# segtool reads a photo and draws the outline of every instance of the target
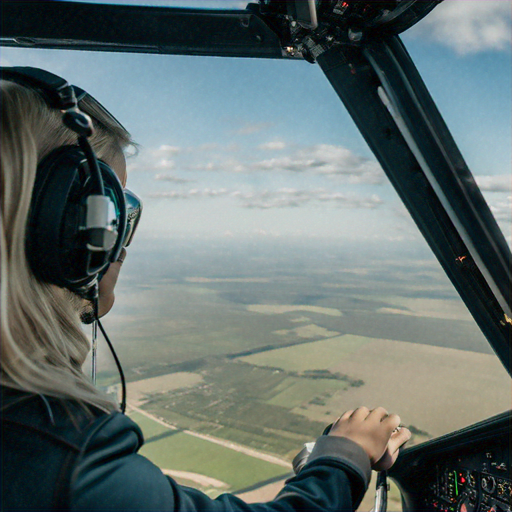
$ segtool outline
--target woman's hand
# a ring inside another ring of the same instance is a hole
[[[384,471],[390,469],[395,462],[399,454],[399,450],[411,437],[411,432],[405,427],[398,427],[392,434],[384,454],[372,467],[373,470],[378,471]]]
[[[389,469],[396,460],[400,446],[410,439],[411,435],[410,431],[403,427],[399,428],[401,418],[395,414],[389,415],[387,411],[381,407],[371,410],[365,407],[359,407],[358,409],[347,411],[333,424],[329,434],[348,438],[361,446],[365,451],[370,459],[372,469],[380,471]]]

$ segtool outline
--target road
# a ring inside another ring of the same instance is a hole
[[[208,435],[195,432],[188,430],[182,430],[183,433],[211,442],[258,459],[266,461],[286,468],[291,470],[293,466],[289,462],[269,454],[264,453],[226,440]],[[179,430],[176,426],[168,422],[162,418],[154,415],[132,404],[128,403],[128,408],[139,413],[160,424],[172,430]]]

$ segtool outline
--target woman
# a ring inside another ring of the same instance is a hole
[[[137,452],[144,441],[139,427],[118,410],[118,406],[93,386],[81,369],[90,348],[79,320],[106,314],[113,304],[115,285],[124,256],[125,227],[122,222],[123,212],[118,210],[115,229],[107,222],[99,235],[94,224],[81,225],[90,216],[82,211],[90,196],[106,198],[106,190],[117,189],[111,168],[124,188],[126,177],[123,149],[131,143],[129,133],[89,95],[79,94],[78,107],[93,119],[94,133],[83,131],[82,115],[74,103],[58,104],[69,100],[71,92],[65,81],[41,70],[10,71],[7,67],[2,74],[1,178],[2,182],[1,237],[1,292],[2,510],[171,510],[175,511],[268,510],[349,510],[357,508],[367,487],[371,468],[379,470],[390,468],[398,453],[398,448],[411,437],[407,429],[398,429],[400,419],[380,408],[371,411],[364,407],[344,413],[334,424],[327,435],[321,436],[298,474],[290,479],[272,503],[248,505],[228,493],[213,500],[196,490],[180,486]],[[97,163],[88,143],[101,163],[97,191],[90,192]],[[64,194],[59,190],[71,172],[74,176]],[[94,264],[90,262],[103,250],[105,257]],[[95,294],[97,281],[101,275],[98,300]],[[115,232],[115,240],[107,240]]]

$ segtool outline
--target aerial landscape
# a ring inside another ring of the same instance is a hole
[[[509,410],[512,402],[510,379],[422,237],[403,204],[320,67],[298,60],[221,58],[120,52],[68,51],[25,47],[2,49],[1,66],[33,66],[48,69],[92,94],[128,129],[137,145],[127,150],[128,187],[143,199],[144,209],[134,242],[130,245],[116,289],[116,306],[101,320],[122,362],[127,382],[127,413],[142,429],[146,441],[140,452],[178,482],[201,490],[213,498],[227,491],[252,502],[272,500],[292,472],[291,460],[305,442],[314,440],[345,411],[363,405],[396,411],[413,435],[408,446],[421,443]],[[512,24],[510,2],[454,0],[440,3],[426,18],[401,36],[511,247],[512,243],[511,134],[512,87],[511,58]],[[99,336],[98,386],[120,399],[120,379],[108,347]],[[107,0],[111,3],[245,9],[247,0]],[[391,486],[389,512],[401,510],[399,491]],[[370,511],[375,487],[373,482],[358,510]]]
[[[167,243],[151,240],[151,257],[141,248],[131,250],[127,271],[119,286],[116,308],[103,322],[118,349],[127,377],[129,414],[141,425],[147,442],[140,451],[175,479],[215,496],[223,492],[235,492],[254,502],[271,498],[292,473],[290,461],[304,443],[314,439],[345,410],[364,404],[373,407],[380,404],[398,413],[414,435],[410,444],[426,441],[506,410],[511,402],[508,377],[428,250],[363,246],[359,252],[348,243],[300,247],[299,241],[273,242],[257,240],[243,242],[174,241],[171,255],[166,250]],[[118,390],[118,377],[103,346],[100,380],[107,389]],[[369,508],[373,493],[369,491],[360,509]],[[390,498],[398,510],[398,495],[395,489]],[[129,265],[141,270],[130,274]]]

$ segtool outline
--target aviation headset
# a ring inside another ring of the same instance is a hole
[[[41,280],[70,290],[85,298],[97,299],[98,280],[112,262],[117,260],[123,246],[129,245],[137,223],[141,208],[140,202],[135,221],[127,228],[127,215],[125,194],[121,184],[115,173],[106,163],[97,159],[87,138],[93,134],[92,118],[78,109],[78,101],[86,95],[85,91],[70,85],[62,78],[41,69],[25,67],[1,67],[1,78],[27,87],[37,92],[50,107],[63,112],[63,124],[78,135],[78,145],[62,146],[52,151],[38,164],[27,226],[26,251],[30,266],[35,276]],[[97,101],[96,103],[105,113],[115,120]]]

